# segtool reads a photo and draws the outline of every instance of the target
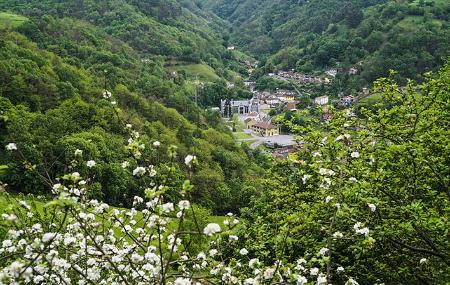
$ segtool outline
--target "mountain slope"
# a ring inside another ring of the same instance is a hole
[[[190,82],[182,74],[175,76],[166,69],[167,58],[178,56],[162,48],[174,32],[175,48],[195,47],[181,40],[195,31],[175,26],[176,16],[160,21],[140,13],[141,20],[163,34],[167,28],[168,38],[159,40],[156,46],[162,54],[141,48],[136,43],[120,32],[121,24],[127,26],[129,18],[119,19],[110,25],[93,15],[85,16],[70,13],[71,7],[60,8],[57,1],[19,3],[12,1],[0,4],[22,11],[28,18],[14,16],[23,20],[21,24],[0,29],[0,145],[16,142],[22,156],[10,155],[5,148],[0,148],[0,164],[8,164],[9,170],[2,178],[13,191],[46,195],[50,193],[49,184],[56,183],[56,179],[68,171],[67,165],[75,162],[80,171],[87,171],[84,158],[98,162],[94,171],[99,183],[91,196],[119,206],[130,206],[134,195],[144,193],[132,181],[132,169],[121,168],[128,155],[124,145],[130,136],[124,124],[129,123],[141,133],[140,140],[147,147],[140,150],[146,166],[153,165],[161,180],[170,175],[167,195],[178,200],[183,182],[188,178],[197,185],[192,195],[193,201],[207,207],[217,213],[225,213],[248,202],[243,193],[249,193],[255,189],[259,169],[248,159],[244,165],[242,158],[248,156],[235,142],[228,128],[222,123],[218,114],[201,110],[192,100],[195,90]],[[213,62],[225,68],[221,56],[225,49],[213,30],[208,30],[206,35],[197,35],[205,41],[211,40],[200,53]],[[184,166],[184,157],[192,153],[203,163],[193,171]],[[166,153],[176,150],[178,156],[164,159]],[[104,88],[112,92],[112,99],[102,96]],[[77,148],[85,153],[81,159],[73,155]],[[151,147],[155,141],[161,142],[161,147]],[[105,10],[103,15],[108,15],[113,10]],[[174,161],[181,166],[171,167]],[[134,11],[131,3],[127,9]],[[169,25],[166,21],[175,21]],[[130,162],[133,168],[136,162]]]
[[[53,1],[49,0],[43,1],[1,1],[0,10],[10,10],[17,13],[37,18],[50,15],[57,18],[70,17],[86,21],[102,29],[110,35],[128,43],[141,54],[152,54],[177,57],[188,60],[203,60],[208,61],[223,54],[225,50],[220,41],[220,35],[212,28],[222,26],[224,22],[211,14],[195,9],[196,5],[188,5],[190,1],[184,1],[184,6],[175,1],[130,1],[121,0],[113,1]],[[186,6],[193,9],[187,9]]]
[[[411,78],[420,79],[420,74],[430,70],[435,70],[442,65],[444,59],[449,53],[450,40],[449,26],[450,4],[446,1],[364,1],[354,0],[338,1],[334,0],[306,1],[299,0],[275,1],[213,1],[203,0],[202,5],[232,23],[234,27],[231,37],[232,42],[262,59],[268,58],[266,70],[289,69],[293,68],[303,72],[318,72],[331,67],[340,67],[347,69],[362,61],[363,66],[359,69],[361,76],[357,76],[355,85],[368,84],[379,77],[387,75],[389,69],[399,70],[399,79]]]

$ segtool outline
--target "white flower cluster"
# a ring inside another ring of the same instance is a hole
[[[0,257],[4,257],[5,267],[0,270],[0,284],[158,284],[163,280],[167,284],[203,284],[208,281],[226,284],[259,284],[296,280],[296,284],[305,284],[310,280],[322,285],[327,279],[317,266],[307,267],[305,259],[300,259],[294,267],[285,266],[280,262],[266,266],[256,258],[249,258],[251,252],[245,248],[237,248],[235,260],[229,264],[222,261],[221,247],[216,247],[216,239],[230,242],[229,248],[233,248],[238,237],[229,233],[216,223],[207,224],[198,234],[202,234],[213,239],[209,248],[192,257],[183,245],[183,227],[174,226],[183,223],[186,210],[193,207],[188,200],[181,200],[177,204],[180,211],[176,218],[169,215],[176,210],[172,202],[164,203],[161,196],[148,201],[136,195],[133,200],[134,208],[128,210],[113,208],[96,200],[80,199],[78,203],[69,207],[55,208],[60,209],[52,224],[30,223],[21,230],[10,230],[0,246]],[[231,228],[240,222],[232,214],[228,214],[227,227]],[[32,213],[32,208],[24,201],[20,201],[20,211]],[[16,214],[3,214],[2,217],[8,222],[15,222],[18,218]],[[329,253],[329,248],[323,248],[317,253],[325,259]],[[65,191],[61,184],[53,186],[58,191]],[[70,198],[63,196],[62,201]],[[336,272],[344,271],[341,267]]]

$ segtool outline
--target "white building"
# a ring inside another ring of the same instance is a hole
[[[336,77],[337,73],[337,69],[331,69],[327,71],[326,70],[326,74],[333,77]]]
[[[323,105],[327,105],[329,101],[329,97],[327,96],[321,96],[316,98],[315,97],[314,103],[315,101],[315,104],[323,106]]]

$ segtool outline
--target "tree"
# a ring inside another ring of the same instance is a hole
[[[319,249],[324,248],[332,253],[326,261],[318,260],[307,265],[332,269],[342,267],[346,273],[364,283],[386,282],[394,284],[408,279],[413,283],[445,283],[450,276],[450,249],[447,240],[447,220],[450,213],[449,201],[450,161],[450,138],[448,108],[450,89],[450,67],[448,63],[435,78],[428,77],[425,83],[418,85],[411,83],[401,89],[393,79],[379,79],[372,93],[382,95],[383,101],[371,110],[363,110],[360,119],[343,112],[334,112],[331,124],[323,126],[326,133],[314,131],[303,132],[304,128],[298,127],[299,138],[306,146],[291,162],[282,162],[273,167],[271,177],[266,180],[264,191],[245,216],[249,219],[247,230],[249,241],[247,247],[260,252],[259,257],[268,260],[285,257],[284,262],[295,262],[288,257],[295,255],[314,256]],[[338,274],[328,274],[328,282],[341,283],[346,281]]]

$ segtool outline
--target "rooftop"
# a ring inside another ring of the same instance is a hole
[[[255,123],[255,127],[258,127],[264,129],[277,129],[277,127],[270,123],[264,122],[260,122],[256,124]]]

